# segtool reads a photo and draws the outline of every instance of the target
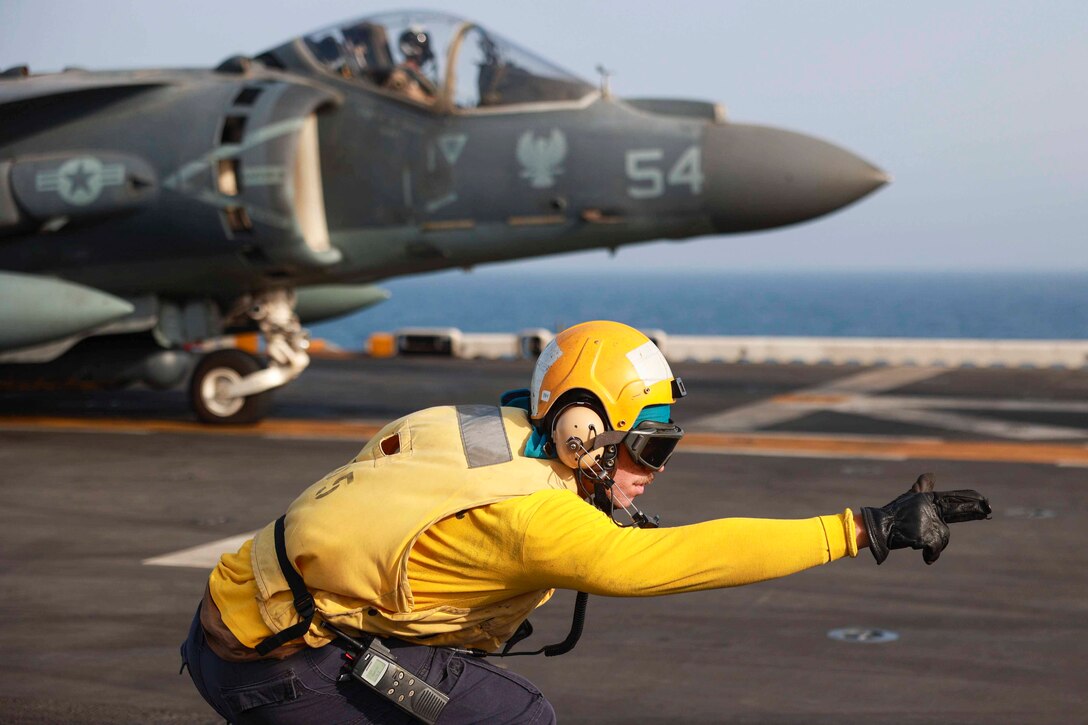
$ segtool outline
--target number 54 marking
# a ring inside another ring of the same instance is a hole
[[[628,180],[637,183],[627,186],[627,192],[632,198],[639,199],[657,198],[664,194],[666,185],[689,187],[692,194],[700,194],[704,180],[701,168],[701,156],[699,146],[693,145],[684,150],[666,174],[663,171],[664,151],[660,149],[643,149],[627,150],[625,160],[625,169]]]

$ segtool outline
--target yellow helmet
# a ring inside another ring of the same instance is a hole
[[[629,431],[643,408],[650,405],[671,404],[684,393],[682,383],[675,378],[667,361],[655,344],[641,332],[624,324],[610,321],[593,321],[576,325],[561,332],[547,345],[538,358],[530,386],[531,419],[542,425],[558,402],[584,401],[587,393],[601,406],[600,412],[614,431]]]

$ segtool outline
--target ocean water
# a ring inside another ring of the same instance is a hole
[[[697,272],[632,273],[606,269],[599,273],[542,273],[496,267],[471,272],[453,271],[394,280],[379,285],[393,292],[390,300],[368,310],[311,327],[313,333],[349,349],[361,349],[371,333],[411,326],[453,326],[465,332],[516,332],[524,328],[541,327],[555,330],[589,319],[613,319],[645,329],[660,329],[672,334],[1017,339],[1088,339],[1088,273],[783,273]]]

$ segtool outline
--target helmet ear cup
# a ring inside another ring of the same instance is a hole
[[[600,460],[605,451],[603,447],[593,448],[597,435],[606,431],[606,427],[600,415],[592,408],[583,404],[572,404],[563,409],[556,417],[552,429],[552,437],[558,457],[568,468],[577,469],[580,464],[583,469],[589,469],[595,464],[600,464]],[[588,450],[588,455],[583,455],[583,449]]]

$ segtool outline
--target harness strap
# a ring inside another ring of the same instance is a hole
[[[285,540],[285,514],[276,520],[274,527],[274,539],[278,563],[294,597],[294,606],[300,618],[299,622],[267,638],[256,645],[255,649],[260,655],[264,656],[290,641],[300,638],[307,632],[315,616],[316,609],[313,597],[287,555]],[[533,652],[509,652],[512,647],[532,634],[532,625],[526,619],[506,644],[502,652],[493,654],[473,650],[474,655],[479,657],[494,656],[501,657],[543,654],[547,657],[562,655],[572,650],[580,639],[584,625],[588,594],[584,592],[577,592],[571,628],[566,638],[561,642],[545,646]]]
[[[296,570],[287,555],[285,541],[285,523],[286,513],[276,520],[274,528],[275,547],[279,565],[294,597],[294,606],[300,618],[299,622],[258,643],[255,648],[260,655],[266,655],[286,643],[301,637],[308,631],[316,611],[313,596],[306,587],[302,578]]]

